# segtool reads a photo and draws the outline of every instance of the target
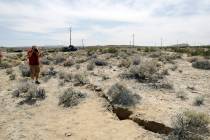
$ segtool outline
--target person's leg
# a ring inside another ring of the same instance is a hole
[[[36,66],[35,79],[37,84],[41,84],[40,83],[38,80],[40,71],[40,69],[39,65]]]
[[[34,80],[35,74],[35,67],[31,65],[30,64],[31,77],[32,80]]]

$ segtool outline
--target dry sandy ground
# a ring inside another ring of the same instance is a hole
[[[58,98],[65,89],[72,86],[72,84],[68,83],[63,87],[59,86],[57,78],[52,78],[47,82],[41,81],[41,85],[46,91],[47,97],[44,101],[39,101],[33,105],[18,105],[19,99],[15,98],[12,98],[11,93],[18,83],[18,79],[21,79],[20,73],[17,66],[14,70],[17,75],[17,80],[13,81],[10,81],[4,70],[0,70],[0,140],[44,140],[48,139],[53,140],[61,140],[65,139],[80,140],[154,140],[163,139],[164,135],[157,134],[146,130],[130,120],[126,120],[120,121],[115,115],[106,109],[105,100],[101,98],[93,91],[92,91],[85,86],[79,87],[74,87],[75,90],[81,91],[87,93],[88,97],[77,106],[72,108],[64,108],[58,105]],[[118,75],[125,69],[117,67],[114,60],[110,59],[110,63],[113,63],[112,67],[96,67],[93,72],[89,71],[86,71],[87,62],[80,64],[80,73],[84,72],[87,74],[91,84],[98,85],[105,93],[114,84],[118,82],[122,83],[129,89],[142,97],[141,101],[133,111],[136,115],[140,116],[145,119],[162,123],[168,126],[171,126],[171,119],[173,116],[186,110],[193,110],[210,114],[210,71],[192,68],[191,64],[184,59],[176,60],[178,69],[174,71],[169,70],[168,80],[174,85],[174,90],[161,90],[151,88],[144,84],[136,82],[135,80],[121,80]],[[204,105],[200,106],[193,106],[194,98],[201,95],[205,97]],[[176,92],[181,90],[188,94],[187,95],[188,99],[184,101],[176,97]],[[58,66],[54,68],[58,71],[62,70],[72,72],[77,69],[75,67],[65,68],[61,66]],[[103,81],[100,75],[106,75],[110,77],[110,79]],[[192,87],[196,88],[193,90],[190,88]],[[169,68],[172,65],[168,64]],[[180,69],[182,73],[179,72]]]

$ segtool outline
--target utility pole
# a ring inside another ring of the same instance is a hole
[[[84,49],[84,39],[82,39],[82,46]]]
[[[161,38],[161,47],[163,47],[163,38]]]
[[[70,48],[71,46],[71,34],[72,28],[70,26]]]
[[[135,34],[133,32],[133,48],[135,45]]]

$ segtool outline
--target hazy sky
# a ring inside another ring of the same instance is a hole
[[[69,37],[68,32],[68,27],[72,25],[73,31],[73,44],[77,45],[81,45],[81,39],[84,39],[85,45],[94,45],[98,44],[102,45],[109,44],[128,44],[132,38],[132,33],[135,33],[136,44],[141,45],[160,45],[160,39],[163,38],[164,44],[173,44],[185,42],[192,44],[210,44],[210,0],[0,0],[0,45],[18,46],[25,45],[47,45],[68,44]]]

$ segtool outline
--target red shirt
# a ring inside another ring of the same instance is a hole
[[[28,53],[29,65],[39,65],[39,54],[38,50],[36,51],[32,51],[32,49],[28,50]]]

